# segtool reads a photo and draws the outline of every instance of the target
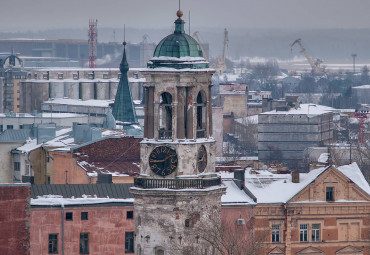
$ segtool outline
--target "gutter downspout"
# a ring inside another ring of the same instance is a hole
[[[62,255],[64,255],[64,205],[62,201],[61,205],[62,211]]]

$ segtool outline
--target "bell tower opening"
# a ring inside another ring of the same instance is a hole
[[[207,121],[207,103],[206,96],[204,91],[200,91],[197,96],[197,130],[196,135],[197,133],[197,138],[202,138],[206,137]]]
[[[161,139],[172,139],[172,95],[167,92],[163,92],[160,97],[159,114],[159,131],[158,138]]]

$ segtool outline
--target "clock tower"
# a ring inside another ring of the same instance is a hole
[[[221,212],[221,197],[225,190],[220,178],[215,174],[215,141],[212,134],[211,77],[215,70],[209,68],[209,63],[204,59],[200,45],[190,36],[185,33],[182,17],[183,13],[179,9],[174,32],[166,37],[157,45],[153,57],[148,63],[147,68],[141,72],[146,79],[145,93],[144,138],[141,144],[141,175],[135,179],[134,187],[130,190],[134,194],[135,220],[136,227],[135,238],[135,254],[146,255],[172,255],[185,253],[196,247],[198,254],[211,254],[211,249],[205,240],[195,237],[194,232],[199,225],[203,225],[211,218],[220,218]]]

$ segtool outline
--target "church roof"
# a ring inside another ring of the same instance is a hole
[[[197,41],[189,35],[185,34],[184,27],[184,22],[181,18],[183,14],[180,9],[177,13],[178,18],[175,22],[175,29],[173,33],[167,36],[163,39],[159,43],[156,48],[152,59],[148,63],[148,68],[167,67],[179,69],[190,68],[195,69],[204,68],[208,68],[209,66],[208,62],[205,61],[201,48]]]
[[[131,92],[128,81],[128,77],[127,73],[129,69],[129,67],[126,56],[125,48],[124,47],[123,57],[120,66],[121,75],[116,95],[112,113],[116,121],[119,121],[125,124],[137,124],[138,122],[136,117],[136,113],[134,107]],[[125,41],[124,44],[125,46]]]

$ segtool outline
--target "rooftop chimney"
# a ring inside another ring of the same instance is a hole
[[[111,184],[112,182],[112,174],[105,174],[99,173],[98,175],[97,184]]]
[[[300,183],[300,173],[298,172],[291,172],[292,178],[292,182],[295,183]]]

